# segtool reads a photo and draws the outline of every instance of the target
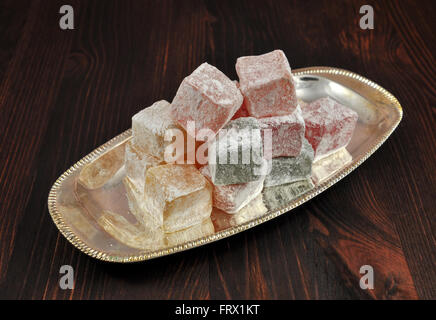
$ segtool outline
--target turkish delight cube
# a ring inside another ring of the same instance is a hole
[[[283,51],[276,50],[269,53],[257,56],[248,56],[238,58],[236,64],[236,70],[239,77],[240,89],[244,97],[244,102],[250,115],[258,118],[263,117],[278,116],[291,114],[297,106],[297,100],[295,84],[289,63]]]
[[[249,114],[245,104],[243,102],[240,107],[233,116],[231,120],[233,120],[242,117],[249,117]],[[239,82],[235,80],[233,81],[239,90],[240,87]]]
[[[216,138],[209,147],[208,162],[211,178],[215,185],[239,184],[259,180],[263,170],[263,149],[259,123],[258,120],[252,117],[243,117],[229,122],[219,133]]]
[[[89,189],[97,189],[102,187],[111,180],[122,167],[124,162],[124,146],[119,146],[101,155],[96,159],[84,166],[80,173],[78,180],[80,184]]]
[[[196,169],[194,165],[186,165],[166,164],[148,169],[146,175],[144,193],[144,206],[146,211],[155,218],[162,227],[165,232],[172,232],[190,227],[201,222],[210,216],[212,209],[212,188],[208,180]]]
[[[202,238],[210,235],[214,233],[215,231],[214,225],[211,218],[207,218],[200,223],[188,228],[171,233],[165,233],[165,242],[167,246],[174,246],[179,245],[184,243]]]
[[[358,116],[356,112],[351,109],[344,106],[329,97],[319,99],[308,104],[302,109],[306,127],[305,132],[305,137],[312,146],[315,153],[315,161],[328,155],[345,146],[350,142],[357,122]]]
[[[293,182],[281,185],[273,186],[269,187],[265,187],[262,194],[263,194],[264,203],[269,210],[276,210],[283,207],[287,205],[292,201],[304,193],[314,188],[314,186],[310,178]]]
[[[264,153],[267,153],[266,142],[267,131],[270,130],[271,156],[273,158],[279,157],[296,156],[300,154],[303,138],[304,140],[305,127],[304,120],[302,116],[301,108],[298,106],[294,112],[290,115],[263,118],[259,119],[262,135],[264,142]]]
[[[280,157],[271,159],[270,164],[270,171],[265,180],[264,184],[266,187],[280,185],[310,178],[311,174],[312,164],[314,157],[313,149],[306,139],[303,139],[303,142],[300,154],[295,157]]]
[[[132,142],[146,154],[153,157],[164,160],[165,148],[172,142],[165,139],[165,135],[171,134],[171,130],[183,130],[171,117],[172,109],[170,104],[164,100],[156,102],[151,106],[142,110],[133,116],[132,121]]]
[[[227,123],[242,104],[243,98],[238,88],[229,78],[216,68],[204,62],[190,75],[183,80],[172,102],[173,109],[172,116],[185,130],[188,130],[188,122],[195,123],[195,137],[200,129],[209,129],[215,134]]]
[[[139,189],[139,185],[135,183],[127,176],[123,179],[123,183],[130,213],[135,217],[137,221],[145,227],[149,229],[161,229],[160,220],[148,213],[145,207],[144,189]],[[141,185],[144,186],[144,183]]]
[[[149,155],[143,150],[136,145],[135,145],[132,140],[126,143],[125,150],[125,168],[126,174],[142,193],[144,188],[145,175],[146,171],[151,167],[153,167],[163,163],[163,161],[159,159]]]
[[[246,205],[260,194],[263,188],[265,176],[261,176],[258,180],[246,183],[241,184],[219,185],[213,185],[213,206],[224,211],[228,213],[235,213],[242,209]],[[208,166],[205,166],[200,169],[201,173],[211,181],[211,178]]]
[[[312,170],[312,181],[316,184],[320,184],[352,162],[352,157],[350,153],[345,148],[341,148],[328,156],[324,157],[317,161],[313,163]]]
[[[222,231],[231,227],[236,226],[243,224],[260,217],[264,215],[268,210],[265,205],[262,193],[260,193],[238,212],[230,214],[225,212],[221,210],[215,210],[212,216],[212,220],[214,224],[216,232]]]
[[[97,222],[103,229],[115,239],[124,244],[130,247],[138,249],[156,250],[164,246],[164,241],[163,232],[158,229],[150,229],[146,226],[137,222],[133,224],[120,214],[105,210],[98,219]]]

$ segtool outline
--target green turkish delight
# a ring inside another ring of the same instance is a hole
[[[209,149],[209,168],[212,182],[216,185],[220,185],[239,184],[259,180],[264,171],[263,160],[263,150],[261,132],[258,120],[252,117],[243,117],[231,121],[218,133],[217,137],[211,145]]]
[[[275,186],[306,179],[306,178],[310,177],[314,155],[313,149],[306,139],[303,139],[302,149],[299,155],[295,157],[281,157],[270,159],[270,171],[265,180],[264,185],[266,186]]]

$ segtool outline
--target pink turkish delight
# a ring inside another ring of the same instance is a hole
[[[197,135],[198,131],[204,128],[210,129],[215,134],[230,120],[242,104],[243,98],[237,86],[229,78],[216,68],[204,62],[190,75],[183,80],[172,102],[173,111],[172,116],[179,124],[187,130],[188,121],[193,121],[195,125],[195,135]]]
[[[240,210],[261,193],[264,184],[265,176],[261,176],[257,181],[239,184],[219,185],[214,185],[212,181],[208,166],[203,166],[200,171],[211,183],[213,187],[213,206],[228,213],[235,213]]]
[[[236,112],[234,115],[231,120],[234,120],[243,117],[249,117],[249,115],[248,111],[244,102],[243,102],[240,107]],[[234,81],[236,84],[239,90],[239,83],[236,81]]]
[[[231,120],[234,120],[243,117],[249,117],[249,115],[248,111],[244,102],[243,102],[239,109],[238,109],[234,115]],[[239,82],[235,80],[233,81],[239,90],[240,87]]]
[[[266,118],[260,118],[259,122],[261,129],[262,137],[264,140],[264,153],[266,149],[265,142],[266,130],[271,130],[271,148],[272,158],[281,157],[291,157],[298,156],[300,153],[305,132],[305,126],[301,108],[298,106],[294,112],[290,115],[270,117]]]
[[[257,56],[248,56],[238,58],[236,64],[236,70],[239,77],[240,89],[244,97],[244,102],[250,115],[258,118],[263,117],[279,116],[291,114],[297,107],[297,99],[294,81],[289,63],[283,51],[276,50],[269,53]]]
[[[234,120],[243,117],[248,117],[250,116],[247,109],[245,105],[245,103],[242,103],[241,107],[238,109],[234,115],[231,120]]]
[[[315,155],[315,161],[330,154],[347,145],[351,139],[357,122],[358,116],[356,112],[351,109],[344,106],[329,97],[319,99],[308,104],[302,109],[305,126],[305,136],[314,149]]]

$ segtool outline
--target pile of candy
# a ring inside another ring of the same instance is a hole
[[[324,157],[346,146],[351,139],[358,117],[354,111],[329,98],[324,98],[308,103],[298,103],[295,84],[287,58],[280,49],[260,56],[239,57],[235,65],[240,82],[231,80],[214,66],[204,63],[183,80],[171,104],[165,101],[159,101],[135,115],[132,120],[132,137],[125,149],[126,187],[135,190],[128,190],[131,211],[142,225],[156,226],[167,232],[174,232],[200,223],[211,216],[212,206],[228,213],[236,213],[259,195],[264,188],[305,180],[311,177],[313,161]]]

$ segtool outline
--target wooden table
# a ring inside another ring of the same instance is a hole
[[[436,68],[435,5],[433,1],[173,1],[67,1],[75,10],[75,30],[61,30],[59,9],[66,1],[33,1],[3,0],[0,4],[0,174],[0,298],[49,299],[112,299],[117,298],[172,299],[177,298],[214,299],[218,298],[287,299],[436,299],[435,213],[436,209]],[[80,253],[62,237],[52,222],[47,209],[48,192],[54,180],[72,164],[98,146],[128,128],[133,114],[158,99],[172,99],[182,79],[201,63],[207,60],[235,80],[234,62],[238,56],[264,53],[277,48],[284,49],[293,68],[312,66],[334,66],[354,71],[382,85],[398,98],[404,109],[404,119],[389,140],[362,166],[335,186],[292,212],[241,234],[188,252],[133,265],[119,265],[100,262]],[[63,290],[58,286],[60,265],[72,265],[75,272],[75,290]],[[374,7],[375,30],[359,29],[359,7],[368,3]],[[373,265],[375,274],[375,290],[361,290],[359,267],[366,264]]]

